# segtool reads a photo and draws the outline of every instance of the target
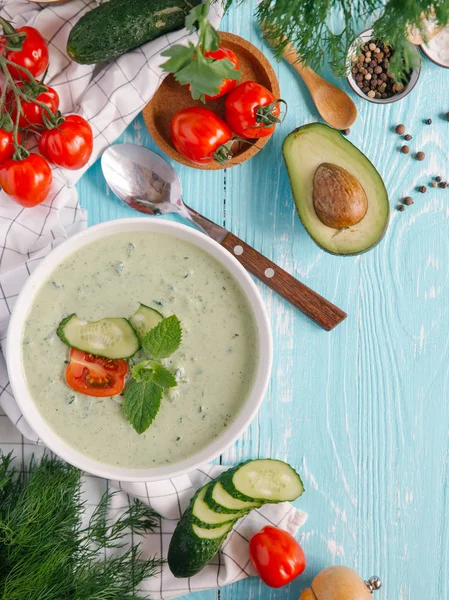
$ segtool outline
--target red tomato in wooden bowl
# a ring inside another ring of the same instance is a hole
[[[276,124],[281,123],[280,114],[280,103],[285,101],[278,99],[266,88],[257,82],[252,81],[248,81],[239,85],[226,96],[225,103],[225,120],[233,132],[237,135],[244,138],[258,138],[270,135],[274,131]]]
[[[276,588],[286,585],[292,581],[304,571],[306,567],[306,560],[305,555],[300,545],[294,537],[286,531],[270,526],[266,526],[258,533],[251,538],[249,544],[250,558],[253,566],[259,576],[265,584],[271,587]]]
[[[29,26],[25,26],[17,29],[17,33],[25,33],[26,37],[22,43],[22,49],[14,51],[12,50],[7,50],[4,57],[16,65],[7,65],[8,70],[14,79],[28,81],[29,77],[24,70],[19,67],[22,67],[28,70],[34,78],[40,77],[45,71],[49,64],[49,54],[48,47],[46,42],[38,30]],[[3,36],[0,41],[2,45],[6,44],[6,40]]]
[[[176,150],[181,154],[193,162],[202,165],[217,161],[223,164],[232,157],[232,146],[233,142],[232,133],[227,124],[217,115],[209,109],[201,107],[191,107],[182,110],[175,114],[171,122],[171,137]]]
[[[75,349],[70,349],[70,361],[66,371],[66,381],[69,386],[76,391],[86,395],[97,397],[108,397],[120,394],[123,390],[126,376],[128,369],[128,364],[126,360],[120,359],[114,360],[97,356]]]
[[[221,47],[215,51],[205,51],[204,57],[216,60],[228,59],[234,67],[234,70],[238,71],[238,57],[230,48]],[[206,101],[215,100],[227,94],[237,85],[237,79],[223,79],[219,88],[219,92],[212,96],[206,95],[205,97]],[[190,85],[185,86],[190,90]]]

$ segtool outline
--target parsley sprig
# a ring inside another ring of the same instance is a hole
[[[182,339],[182,329],[177,316],[173,315],[164,319],[155,327],[144,335],[142,342],[142,347],[147,359],[136,364],[132,368],[132,379],[127,383],[124,393],[123,409],[126,417],[137,433],[140,434],[147,430],[154,420],[159,411],[164,391],[177,385],[174,375],[165,367],[161,364],[160,360],[171,356],[180,346]]]
[[[219,49],[220,39],[219,34],[208,20],[210,0],[192,8],[186,18],[185,26],[190,33],[198,32],[198,41],[196,45],[191,42],[186,46],[178,44],[173,46],[162,52],[162,56],[168,57],[167,61],[161,65],[164,71],[172,73],[177,81],[182,85],[189,85],[193,99],[200,99],[205,103],[205,95],[212,96],[218,93],[221,82],[225,79],[239,80],[241,74],[228,59],[219,59],[207,58],[204,54],[208,51],[215,51]]]

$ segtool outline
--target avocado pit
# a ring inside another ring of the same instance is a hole
[[[364,189],[360,183],[353,175],[343,168],[331,163],[323,162],[315,171],[313,182],[313,204],[317,216],[324,225],[336,229],[344,229],[355,225],[363,219],[368,209],[368,199]]]

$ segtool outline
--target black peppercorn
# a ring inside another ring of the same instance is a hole
[[[397,210],[402,212],[403,210],[404,212],[405,207],[404,209],[404,205],[400,204],[397,206]]]
[[[429,118],[425,120],[425,123],[429,125],[432,124],[432,119]]]
[[[405,197],[403,200],[403,204],[409,206],[413,204],[414,204],[414,202],[412,198],[410,197]]]
[[[437,182],[441,182],[442,180],[443,179],[439,176],[436,176],[435,179]]]
[[[410,134],[406,134],[404,137],[404,140],[408,141],[412,140],[412,136]]]
[[[442,181],[439,183],[439,187],[443,189],[444,189],[449,186],[448,185],[446,182]]]
[[[419,187],[419,191],[422,193],[426,193],[427,189],[426,186],[423,185]]]

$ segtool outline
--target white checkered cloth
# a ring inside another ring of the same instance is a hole
[[[42,8],[25,0],[3,0],[0,4],[1,14],[19,27],[27,23],[38,28],[49,43],[51,61],[47,81],[60,95],[62,113],[76,112],[87,118],[94,130],[94,150],[90,165],[94,162],[105,148],[113,143],[154,94],[163,77],[160,52],[172,44],[188,37],[185,30],[164,36],[99,68],[78,65],[68,59],[65,49],[70,28],[82,14],[96,5],[95,1],[75,0],[69,3]],[[87,226],[87,214],[79,207],[75,183],[89,165],[82,171],[54,170],[52,188],[48,198],[41,206],[25,210],[0,191],[0,342],[4,341],[11,311],[25,280],[44,256],[65,239]],[[295,534],[307,518],[289,503],[276,506],[272,505],[253,512],[239,522],[227,539],[220,554],[198,575],[189,579],[175,579],[166,565],[161,575],[145,581],[142,590],[155,599],[170,599],[194,591],[209,589],[231,583],[253,574],[248,555],[248,538],[267,524],[273,524]],[[117,511],[128,505],[130,496],[137,497],[154,508],[163,517],[159,528],[153,533],[143,536],[142,547],[147,556],[159,555],[166,558],[169,542],[177,521],[197,488],[218,475],[224,468],[220,466],[208,465],[187,475],[151,484],[139,483],[110,482],[86,475],[84,482],[89,508],[97,503],[106,487],[121,490],[113,499],[112,511]],[[7,453],[11,451],[26,464],[32,454],[39,456],[45,451],[36,434],[24,419],[11,393],[4,358],[0,355],[0,451]],[[220,5],[214,4],[212,20],[217,27],[221,18]]]

